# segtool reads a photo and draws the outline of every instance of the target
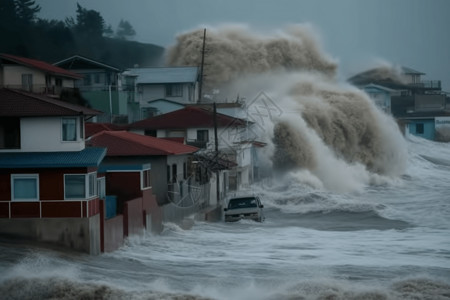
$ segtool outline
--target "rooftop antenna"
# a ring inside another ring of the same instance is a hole
[[[199,91],[198,102],[201,102],[202,98],[202,91],[203,81],[204,73],[203,75],[204,65],[205,50],[206,36],[206,29],[205,27],[203,34],[203,40],[201,61],[200,70]]]

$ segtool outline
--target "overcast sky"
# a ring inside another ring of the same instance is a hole
[[[272,32],[284,28],[289,24],[310,23],[319,34],[324,51],[339,61],[340,75],[345,78],[365,70],[379,60],[408,67],[426,73],[425,80],[442,80],[443,88],[450,93],[450,0],[247,0],[56,0],[35,0],[42,7],[39,17],[47,19],[61,19],[76,16],[76,3],[87,9],[99,11],[107,25],[111,25],[114,30],[121,19],[128,20],[137,32],[135,40],[160,45],[166,47],[174,43],[176,35],[196,28],[231,23],[245,24],[258,31]]]

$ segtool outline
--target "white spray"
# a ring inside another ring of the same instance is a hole
[[[393,119],[377,109],[367,95],[361,91],[348,85],[338,83],[335,77],[337,68],[336,62],[322,52],[311,26],[298,25],[271,35],[264,35],[251,32],[248,28],[236,26],[208,29],[206,41],[208,53],[205,59],[205,90],[219,88],[223,99],[229,99],[238,94],[247,98],[247,105],[252,105],[251,100],[263,90],[282,113],[264,124],[264,135],[258,138],[269,143],[271,162],[275,171],[279,174],[297,174],[300,182],[307,183],[314,182],[316,187],[343,192],[359,190],[366,185],[403,174],[405,168],[406,150],[403,137]],[[176,45],[169,49],[167,57],[169,65],[199,65],[204,31],[198,30],[178,36]]]

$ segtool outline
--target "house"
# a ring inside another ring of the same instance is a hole
[[[132,111],[137,104],[134,102],[134,87],[130,86],[123,82],[120,69],[110,65],[85,57],[79,55],[75,55],[55,63],[54,65],[80,75],[81,78],[75,82],[75,86],[79,89],[82,95],[87,101],[91,107],[104,113],[96,118],[98,122],[123,123],[127,124],[129,111]]]
[[[70,93],[75,93],[75,81],[82,79],[81,75],[74,73],[42,61],[8,54],[0,54],[0,87],[4,87],[14,89],[18,89],[30,92],[52,96],[59,97],[62,92]]]
[[[223,197],[228,190],[235,190],[252,183],[254,169],[252,164],[253,160],[253,144],[243,142],[247,139],[248,127],[251,122],[241,119],[218,113],[214,116],[214,112],[206,109],[190,106],[188,106],[182,109],[136,122],[128,125],[128,130],[139,134],[152,136],[160,138],[183,138],[186,144],[194,146],[202,149],[197,154],[197,159],[208,169],[217,171],[212,173],[212,178],[219,176],[221,182],[211,191],[211,195],[216,195],[217,189],[219,189],[219,194]],[[215,137],[215,123],[217,126],[217,140]],[[217,142],[218,153],[215,152]],[[219,168],[218,161],[221,161]]]
[[[167,104],[162,102],[153,102],[151,101],[162,99],[185,105],[188,104],[193,104],[197,102],[198,98],[199,72],[197,67],[161,67],[159,68],[132,68],[127,70],[122,74],[127,82],[135,87],[136,95],[136,100],[139,105],[139,111],[135,114],[132,122],[144,119],[148,117],[163,113]]]
[[[98,172],[98,168],[106,153],[105,148],[85,148],[84,131],[85,119],[98,115],[98,111],[60,101],[49,97],[3,88],[0,91],[0,234],[17,238],[53,243],[76,250],[94,254],[100,253],[101,247],[100,239],[101,213],[100,199],[104,190],[104,180]]]
[[[44,96],[11,89],[0,89],[0,235],[54,244],[75,250],[92,254],[114,250],[121,246],[127,236],[137,234],[147,229],[156,231],[160,230],[161,221],[157,218],[159,209],[155,197],[152,192],[150,177],[152,165],[145,163],[121,164],[118,169],[114,166],[103,167],[102,162],[107,153],[107,149],[102,147],[85,147],[85,121],[101,113],[97,111]],[[115,208],[110,206],[120,204]]]
[[[391,98],[394,96],[399,96],[401,92],[394,89],[371,83],[362,87],[362,88],[369,96],[375,104],[378,107],[386,113],[391,114]]]
[[[433,140],[450,141],[450,134],[445,133],[448,131],[447,126],[441,125],[450,114],[450,99],[445,92],[441,91],[441,82],[438,80],[422,80],[422,76],[426,74],[407,67],[402,67],[398,69],[386,67],[380,67],[363,72],[348,79],[349,82],[366,91],[379,107],[387,112],[391,113],[397,120],[401,129],[406,135],[411,134]]]
[[[92,136],[87,142],[88,146],[99,147],[104,147],[108,149],[106,157],[103,161],[101,167],[106,173],[106,189],[112,194],[117,195],[118,207],[122,205],[119,203],[130,198],[129,194],[132,189],[133,182],[129,182],[130,177],[133,172],[132,167],[146,165],[152,166],[147,178],[152,188],[152,192],[156,197],[158,207],[163,215],[155,214],[151,215],[153,220],[178,221],[188,214],[192,214],[202,208],[209,197],[207,193],[209,188],[196,173],[197,169],[193,161],[193,154],[198,151],[198,148],[173,141],[147,136],[125,131],[103,131]],[[120,181],[109,182],[110,176],[123,177]],[[157,223],[152,226],[159,226]]]

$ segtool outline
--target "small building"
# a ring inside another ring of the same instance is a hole
[[[137,181],[129,181],[136,166],[148,165],[152,168],[147,170],[136,169],[140,172],[147,172],[143,178],[143,182],[148,182],[147,186],[152,188],[152,194],[156,196],[158,209],[154,204],[155,211],[151,215],[153,220],[176,221],[188,214],[197,211],[205,205],[205,201],[209,198],[208,189],[196,174],[196,167],[193,161],[193,154],[198,151],[198,148],[173,141],[147,136],[125,131],[104,131],[94,135],[87,141],[87,145],[95,147],[104,147],[108,149],[106,157],[102,163],[101,168],[106,174],[106,190],[117,197],[119,212],[123,202],[137,195],[130,195],[131,191],[139,189],[133,187]],[[155,222],[152,227],[160,226]],[[164,215],[158,214],[160,209]]]
[[[378,107],[385,112],[389,114],[391,114],[391,100],[392,96],[399,96],[401,92],[399,91],[382,86],[374,84],[370,83],[372,84],[364,85],[363,89],[369,96],[375,104]]]
[[[79,55],[75,55],[53,64],[56,66],[65,69],[80,75],[81,78],[75,82],[75,86],[79,89],[82,95],[87,101],[91,107],[104,113],[95,119],[100,122],[121,123],[125,124],[128,123],[129,111],[132,111],[136,105],[134,98],[134,87],[128,86],[126,82],[123,82],[120,69],[116,67],[85,57]]]
[[[379,67],[358,74],[348,79],[349,82],[366,91],[368,94],[380,108],[391,114],[398,122],[402,131],[407,135],[410,134],[433,140],[446,141],[450,141],[450,135],[444,132],[448,131],[446,126],[437,125],[436,120],[440,118],[446,118],[450,113],[450,99],[447,94],[441,90],[441,82],[438,80],[422,80],[422,76],[426,74],[406,67],[397,68],[387,67]]]
[[[135,99],[139,106],[139,111],[134,114],[134,118],[131,122],[138,121],[158,114],[159,106],[155,106],[152,101],[162,99],[185,105],[197,103],[198,99],[199,72],[197,67],[162,67],[158,68],[132,68],[127,70],[122,74],[127,82],[135,88],[136,95]]]
[[[2,88],[0,92],[0,234],[25,239],[56,244],[87,253],[98,254],[101,250],[101,208],[100,200],[104,185],[104,180],[98,172],[98,168],[106,153],[105,148],[85,148],[84,133],[84,119],[98,115],[98,111],[39,95]]]
[[[213,111],[193,106],[187,106],[185,108],[130,124],[128,130],[139,134],[152,136],[160,138],[182,138],[186,144],[194,146],[201,149],[198,154],[199,159],[204,158],[202,161],[207,168],[211,168],[211,162],[214,162],[213,156],[217,158],[215,151],[215,146],[216,142],[214,129],[215,125]],[[223,196],[229,189],[235,190],[250,185],[254,177],[253,158],[253,143],[245,143],[248,131],[247,128],[251,123],[243,119],[233,117],[219,113],[216,113],[218,157],[223,161],[230,161],[223,166],[228,166],[232,168],[225,167],[220,169],[220,175],[219,194]],[[211,191],[211,195],[215,195],[216,191]]]
[[[21,57],[9,54],[0,54],[0,87],[4,87],[14,89],[18,89],[39,94],[45,94],[51,96],[55,96],[59,97],[62,92],[75,93],[74,88],[76,87],[75,82],[83,77],[78,74],[50,64],[43,61]]]

